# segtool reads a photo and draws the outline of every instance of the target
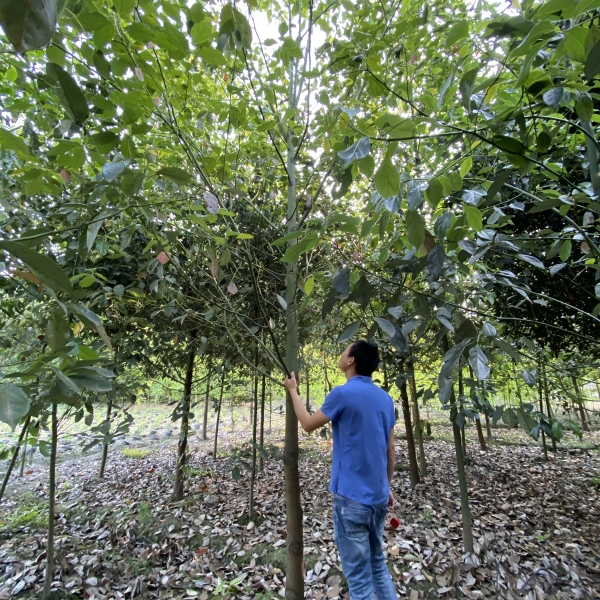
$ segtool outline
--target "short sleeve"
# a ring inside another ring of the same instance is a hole
[[[331,422],[335,422],[340,416],[343,410],[343,394],[340,387],[336,387],[327,395],[321,409],[323,413]]]

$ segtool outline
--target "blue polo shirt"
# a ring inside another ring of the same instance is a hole
[[[351,378],[343,385],[333,388],[320,409],[332,423],[333,437],[333,452],[330,491],[360,503],[368,505],[376,505],[387,501],[389,496],[389,484],[387,476],[387,451],[390,432],[396,421],[393,400],[389,394],[373,383],[371,377],[358,375]]]

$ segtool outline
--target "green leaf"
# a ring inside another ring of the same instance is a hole
[[[134,10],[138,0],[113,0],[114,6],[118,14],[122,17],[130,15]]]
[[[393,323],[388,320],[384,318],[378,317],[374,317],[375,322],[378,324],[379,328],[391,338],[395,337],[396,329]]]
[[[29,158],[30,156],[29,148],[23,139],[0,127],[0,146],[8,150],[12,150],[23,158]]]
[[[398,194],[400,186],[400,176],[395,166],[394,166],[390,158],[385,158],[381,164],[374,177],[374,184],[376,189],[383,198],[386,198],[394,196]]]
[[[560,248],[559,255],[563,263],[567,261],[571,254],[572,250],[572,244],[571,240],[564,240]]]
[[[107,392],[112,390],[112,385],[108,380],[88,370],[80,369],[79,370],[70,374],[70,378],[77,386],[98,392]]]
[[[197,55],[209,64],[215,67],[223,66],[227,64],[226,58],[221,51],[211,47],[207,46],[197,50]]]
[[[359,169],[361,173],[367,177],[371,177],[373,175],[375,168],[375,161],[373,156],[369,155],[359,160]]]
[[[437,178],[431,180],[425,192],[425,196],[428,203],[434,210],[437,207],[443,196],[443,186],[441,181]]]
[[[90,327],[95,328],[107,347],[112,350],[112,345],[103,325],[102,320],[92,311],[81,303],[76,304],[67,304],[68,308],[79,315],[84,323]]]
[[[47,255],[41,254],[18,242],[12,241],[0,241],[0,247],[9,252],[16,257],[29,266],[42,283],[56,292],[62,292],[71,293],[73,290],[70,280],[64,271],[54,259]]]
[[[361,326],[361,322],[359,321],[353,323],[344,329],[342,333],[337,337],[336,343],[340,344],[345,342],[353,337],[357,333]]]
[[[478,208],[474,206],[468,205],[463,206],[463,210],[467,219],[467,222],[470,228],[477,232],[482,231],[483,227],[482,222],[482,217],[481,213]]]
[[[158,176],[163,176],[167,177],[172,180],[179,185],[183,185],[191,182],[193,178],[189,173],[182,169],[178,167],[165,167],[156,172]]]
[[[490,369],[488,365],[488,358],[480,347],[476,345],[469,350],[469,362],[478,381],[486,379],[490,372]]]
[[[310,296],[313,290],[315,282],[313,276],[311,276],[305,281],[304,286],[304,291],[307,296]]]
[[[0,24],[10,42],[19,53],[43,48],[50,43],[57,24],[57,9],[55,0],[0,0]]]
[[[106,130],[96,134],[92,135],[92,139],[97,148],[100,153],[105,154],[116,148],[119,144],[120,139],[118,135],[111,131]]]
[[[338,156],[342,159],[344,169],[346,167],[356,160],[366,157],[370,151],[370,139],[367,137],[363,137],[345,150],[338,152]]]
[[[199,46],[209,41],[213,38],[213,30],[211,22],[207,19],[206,19],[194,24],[190,32],[191,37],[192,41],[195,45]]]
[[[463,106],[468,110],[470,109],[470,102],[474,84],[479,68],[480,67],[475,67],[464,74],[461,79],[459,84],[459,88],[461,93]],[[461,173],[461,175],[465,175]]]
[[[45,329],[45,339],[53,351],[59,351],[63,349],[69,341],[72,334],[71,329],[63,313],[56,311],[51,313]]]
[[[406,212],[405,223],[409,242],[417,249],[424,243],[425,237],[425,222],[417,210],[409,210]]]
[[[51,368],[60,380],[73,392],[78,395],[80,395],[81,391],[75,382],[61,371],[58,367],[51,366]]]
[[[463,178],[459,173],[455,172],[451,172],[448,176],[452,191],[457,192],[461,190],[463,186]]]
[[[273,120],[268,121],[264,122],[257,126],[257,131],[261,132],[268,131],[276,127],[277,125],[277,121]]]
[[[445,43],[445,47],[449,48],[469,35],[469,27],[468,22],[465,18],[454,25],[446,37]]]
[[[576,102],[575,107],[577,114],[579,118],[585,121],[591,121],[593,116],[593,111],[594,107],[592,97],[587,93],[580,93]]]
[[[13,431],[20,420],[28,414],[31,403],[29,398],[23,390],[10,382],[0,384],[0,420],[10,426]]]
[[[281,259],[285,262],[296,262],[299,258],[301,254],[308,252],[314,248],[320,241],[316,233],[310,233],[296,244],[289,246]]]
[[[86,235],[86,245],[89,252],[93,246],[98,233],[103,224],[104,220],[97,215],[92,223],[88,224]]]
[[[587,57],[584,70],[586,78],[590,80],[596,77],[600,71],[600,41],[595,44]]]
[[[495,135],[492,140],[494,144],[502,150],[509,153],[516,154],[522,154],[525,148],[521,141],[511,137],[502,135]]]
[[[564,41],[565,48],[570,59],[585,64],[587,56],[585,43],[588,32],[588,28],[583,26],[580,26],[569,29],[565,34]]]
[[[78,86],[73,77],[58,65],[54,63],[47,63],[46,70],[49,76],[58,82],[52,88],[68,113],[76,123],[82,123],[86,121],[89,116],[89,111],[87,101],[82,91]]]
[[[346,299],[349,295],[350,291],[350,279],[351,275],[350,268],[346,266],[335,273],[332,280],[332,286],[339,294],[338,298],[342,299]]]

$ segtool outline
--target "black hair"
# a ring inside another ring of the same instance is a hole
[[[380,361],[377,344],[366,340],[358,340],[351,344],[348,356],[355,358],[355,369],[358,375],[369,376],[377,369]]]

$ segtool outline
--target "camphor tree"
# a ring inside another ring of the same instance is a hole
[[[3,222],[1,242],[8,266],[5,280],[41,300],[48,319],[70,344],[77,319],[103,336],[124,303],[147,296],[161,313],[172,299],[183,320],[188,295],[211,304],[185,317],[181,328],[216,319],[232,341],[249,334],[281,372],[297,371],[302,314],[316,318],[314,288],[326,291],[320,316],[351,339],[363,326],[372,336],[378,328],[397,353],[410,350],[407,335],[426,345],[441,368],[436,391],[452,418],[458,461],[463,452],[459,429],[477,408],[466,405],[473,395],[454,391],[467,360],[479,385],[488,380],[491,360],[499,353],[537,355],[510,325],[540,322],[557,333],[571,327],[589,347],[597,341],[584,333],[585,323],[596,323],[597,226],[598,156],[593,116],[598,36],[595,1],[525,2],[500,15],[495,5],[394,0],[390,5],[341,2],[262,3],[181,6],[167,0],[90,0],[67,3],[54,36],[54,12],[35,37],[26,6],[0,4],[0,19],[10,40],[22,54],[1,54]],[[298,482],[297,424],[288,398],[285,457],[288,534],[287,598],[302,598],[302,520]],[[131,254],[128,235],[147,238],[138,256],[148,264],[125,284],[93,270],[97,255],[116,264]],[[561,273],[575,273],[583,291],[577,300],[546,283]],[[196,279],[179,266],[180,245],[203,266]],[[544,410],[515,416],[529,432],[542,428]],[[463,498],[465,550],[469,551],[467,498]],[[402,331],[415,318],[423,333]],[[258,313],[247,312],[251,295]],[[184,299],[171,291],[185,285]],[[264,39],[262,22],[274,33]],[[393,382],[401,373],[396,369],[387,376]],[[284,310],[285,329],[278,326]]]

